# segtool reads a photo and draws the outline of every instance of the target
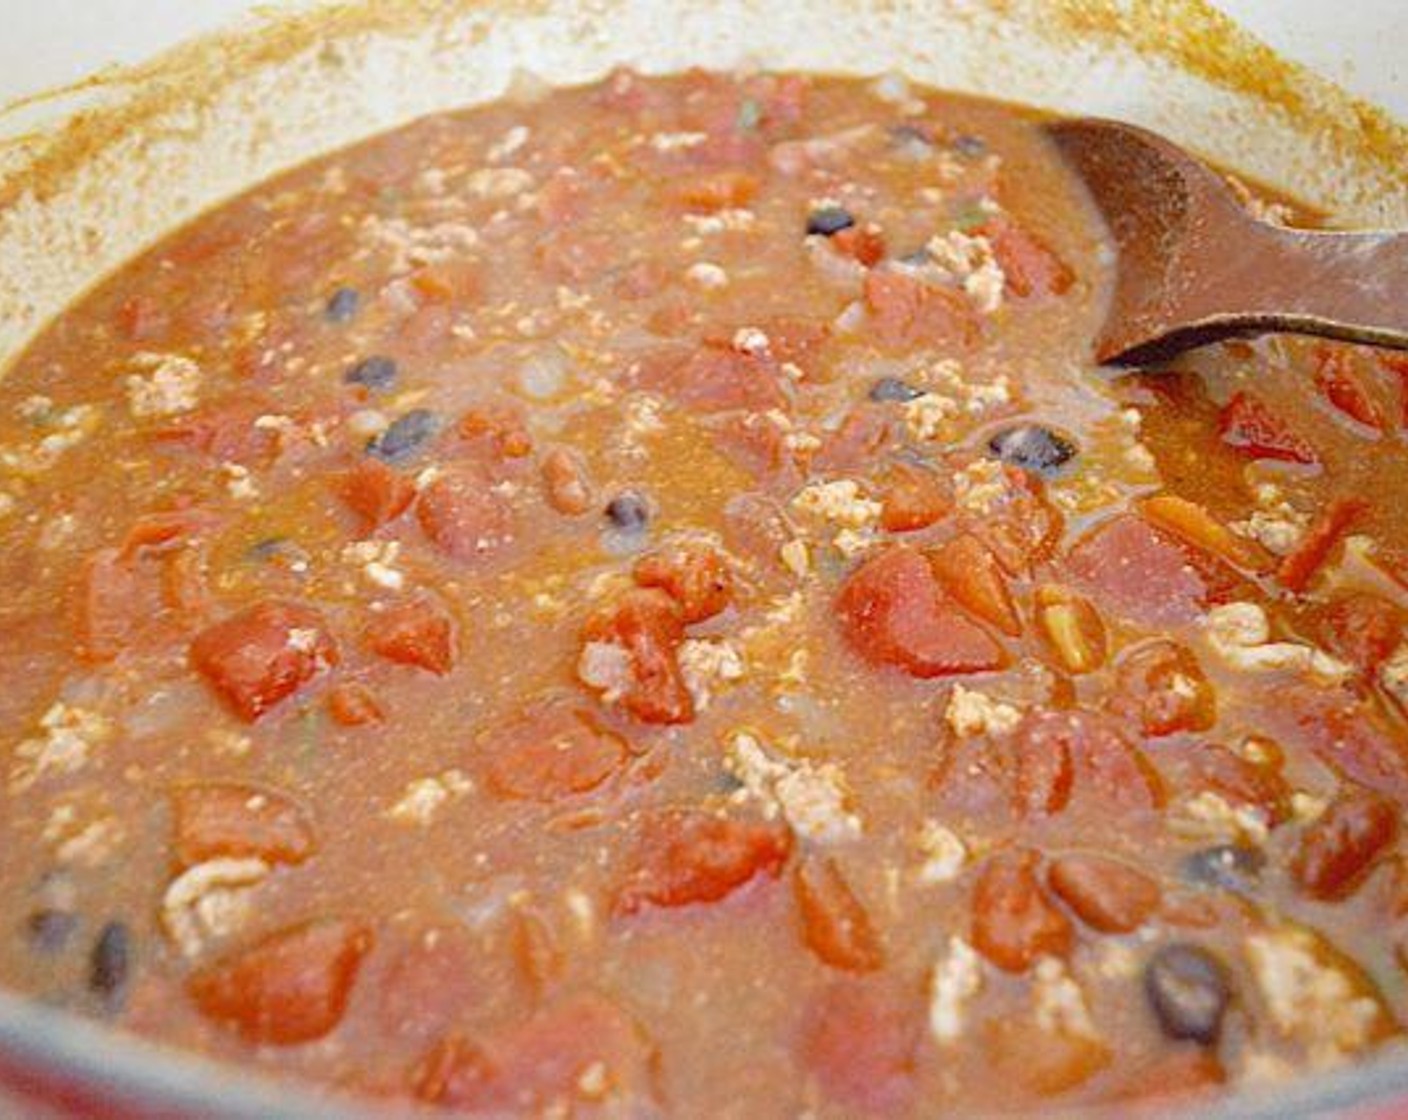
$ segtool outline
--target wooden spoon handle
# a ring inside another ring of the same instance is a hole
[[[1249,245],[1245,264],[1258,272],[1244,302],[1247,313],[1272,319],[1276,328],[1383,346],[1408,349],[1408,232],[1343,233],[1313,232],[1272,228],[1261,238],[1267,249]]]

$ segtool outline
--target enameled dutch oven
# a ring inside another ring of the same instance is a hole
[[[480,102],[537,84],[586,82],[623,63],[650,72],[752,66],[872,75],[894,72],[931,85],[1145,124],[1232,168],[1297,194],[1345,225],[1408,225],[1408,129],[1314,73],[1282,59],[1201,0],[412,0],[262,5],[258,16],[244,15],[246,0],[100,0],[66,22],[46,0],[8,0],[0,101],[118,55],[138,57],[235,16],[243,20],[134,66],[20,101],[0,113],[0,371],[46,321],[99,278],[183,220],[284,168],[434,111]],[[0,1114],[45,1117],[347,1117],[367,1108],[151,1045],[0,992]],[[1398,70],[1408,28],[1401,0],[1229,0],[1223,5],[1281,42],[1328,64],[1350,63],[1353,85],[1405,111],[1408,81]],[[1365,1065],[1306,1079],[1262,1096],[1232,1099],[1203,1115],[1408,1117],[1408,1053],[1398,1051]]]

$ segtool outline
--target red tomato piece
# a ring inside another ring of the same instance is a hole
[[[706,213],[747,207],[757,195],[761,185],[756,176],[744,171],[725,170],[687,182],[678,189],[677,197],[681,205],[693,211]]]
[[[1204,743],[1191,745],[1179,754],[1178,761],[1186,776],[1185,783],[1191,792],[1210,791],[1236,807],[1243,807],[1259,813],[1269,826],[1277,826],[1290,817],[1291,790],[1283,777],[1272,767],[1251,762],[1225,747]]]
[[[1270,459],[1312,465],[1321,462],[1315,448],[1293,429],[1265,403],[1251,394],[1239,391],[1220,412],[1219,433],[1223,442],[1255,459]]]
[[[1036,874],[1038,858],[1033,851],[1017,850],[995,854],[985,865],[973,892],[971,940],[974,948],[1000,969],[1016,973],[1024,972],[1043,956],[1068,957],[1074,945],[1074,931],[1070,921],[1046,896]]]
[[[211,859],[256,857],[271,863],[298,864],[310,857],[316,851],[316,838],[308,813],[290,797],[273,791],[237,783],[212,783],[180,787],[171,794],[174,835],[173,847],[177,858],[183,865],[194,865]]]
[[[369,458],[336,479],[336,492],[345,504],[360,517],[368,531],[373,531],[397,519],[410,507],[416,496],[416,489],[413,481],[378,460]]]
[[[1368,593],[1353,593],[1332,600],[1323,611],[1323,622],[1329,634],[1329,644],[1333,652],[1348,661],[1367,677],[1373,677],[1401,642],[1408,613],[1387,600]]]
[[[369,983],[369,1009],[375,1016],[375,1026],[389,1038],[430,1040],[455,1026],[464,1016],[464,1009],[483,1001],[491,990],[492,982],[485,971],[499,962],[459,923],[427,926],[399,923],[384,936],[378,947],[378,958],[390,960],[379,972],[374,986]],[[386,944],[394,936],[398,943]]]
[[[942,520],[952,512],[953,505],[951,493],[934,471],[907,464],[897,464],[889,473],[882,494],[881,527],[888,532],[899,533],[923,530]]]
[[[1015,762],[1013,800],[1018,811],[1027,815],[1059,812],[1071,797],[1088,796],[1104,806],[1106,811],[1152,809],[1162,804],[1163,796],[1158,776],[1141,753],[1129,743],[1107,719],[1088,711],[1037,710],[1028,714],[1007,741]]]
[[[1091,531],[1074,544],[1068,558],[1068,567],[1075,580],[1097,600],[1103,610],[1149,627],[1168,627],[1190,622],[1200,617],[1207,593],[1206,582],[1190,564],[1184,551],[1170,537],[1133,515],[1121,515]]]
[[[678,602],[685,624],[697,623],[718,615],[729,605],[733,590],[732,575],[725,560],[716,549],[702,542],[683,541],[641,558],[635,565],[633,573],[635,581],[642,587],[662,589]]]
[[[861,981],[843,981],[824,990],[807,1009],[800,1034],[798,1057],[824,1094],[849,1115],[897,1115],[907,1113],[914,1101],[917,1054],[921,1036],[922,1009],[889,985],[875,980]]]
[[[853,972],[871,972],[883,967],[884,953],[868,913],[831,858],[809,857],[800,861],[794,873],[794,895],[802,928],[802,939],[809,949],[823,962],[835,968]]]
[[[1399,813],[1391,801],[1371,791],[1358,791],[1340,797],[1305,829],[1291,863],[1291,870],[1300,889],[1310,896],[1324,900],[1335,900],[1353,894],[1377,859],[1396,839],[1399,829]]]
[[[1401,805],[1408,805],[1408,746],[1401,743],[1398,736],[1384,727],[1371,707],[1346,690],[1300,685],[1279,688],[1274,701],[1260,709],[1261,723],[1267,734],[1289,745],[1297,741],[1305,744],[1325,764],[1350,781],[1389,796]]]
[[[1346,348],[1321,347],[1316,350],[1315,380],[1317,386],[1328,402],[1337,410],[1361,424],[1377,432],[1383,432],[1385,425],[1383,416],[1367,391],[1357,371],[1354,351]]]
[[[1002,571],[991,551],[973,535],[964,533],[928,554],[930,563],[939,582],[945,592],[977,617],[1013,637],[1021,635],[1022,625]]]
[[[448,674],[457,660],[456,629],[454,621],[444,608],[427,598],[421,598],[392,607],[377,615],[367,631],[367,644],[372,651],[390,661],[423,669],[438,675]]]
[[[980,327],[975,313],[964,295],[956,291],[927,284],[902,272],[875,270],[866,274],[864,295],[872,332],[884,346],[896,348],[908,348],[918,346],[953,346],[966,349],[976,343],[980,334]]]
[[[915,677],[927,678],[985,671],[1001,667],[1007,659],[1001,647],[988,633],[964,615],[958,605],[944,595],[928,562],[917,550],[896,546],[863,563],[845,580],[835,606],[844,635],[860,655],[874,664],[898,668]]]
[[[664,810],[648,816],[639,829],[633,862],[615,899],[615,909],[622,914],[633,914],[646,906],[675,907],[720,901],[756,878],[777,878],[792,849],[792,832],[779,823],[732,820],[699,810]]]
[[[653,1115],[655,1048],[638,1023],[602,996],[588,994],[570,998],[476,1046],[454,1035],[446,1039],[424,1060],[416,1077],[416,1095],[424,1101],[484,1115],[577,1115],[599,1103],[601,1090],[592,1090],[585,1075],[595,1066],[603,1068],[613,1101],[624,1115]]]
[[[329,712],[335,722],[344,727],[366,726],[382,722],[385,714],[375,696],[362,684],[355,682],[345,682],[332,688],[328,696]]]
[[[188,508],[152,512],[144,515],[135,522],[124,539],[120,553],[124,560],[180,549],[215,530],[221,523],[221,518],[216,514],[197,508]]]
[[[551,802],[598,788],[620,770],[628,758],[625,742],[594,720],[590,714],[563,703],[542,704],[491,728],[479,739],[479,748],[485,759],[486,783],[492,791],[506,798]]]
[[[873,268],[884,259],[886,252],[886,244],[883,236],[878,229],[872,226],[855,225],[840,231],[829,238],[829,244],[837,252],[854,260],[866,268]]]
[[[1110,711],[1137,722],[1143,735],[1154,737],[1208,729],[1214,724],[1216,707],[1215,693],[1192,651],[1171,640],[1156,639],[1133,647],[1120,660],[1110,704]]]
[[[894,440],[896,425],[894,416],[884,407],[866,402],[855,407],[847,415],[838,430],[826,434],[812,460],[813,469],[819,472],[844,474],[871,465]]]
[[[739,410],[758,412],[785,407],[786,401],[781,389],[776,359],[767,354],[745,353],[725,344],[706,342],[685,355],[677,351],[661,352],[642,361],[634,368],[634,378],[641,387],[666,394],[680,404],[704,412]]]
[[[344,920],[324,920],[284,930],[195,973],[188,982],[188,992],[199,1010],[207,1017],[233,1027],[253,1043],[288,1045],[318,1040],[331,1032],[341,1021],[361,965],[373,942],[371,931],[360,923]]]
[[[1358,498],[1340,498],[1331,502],[1324,513],[1311,527],[1294,551],[1284,557],[1276,572],[1277,580],[1289,591],[1298,595],[1304,590],[1334,549],[1354,525],[1370,509],[1368,501]]]
[[[593,487],[585,465],[578,453],[571,449],[558,447],[551,450],[542,460],[540,471],[549,506],[564,516],[578,516],[590,510],[594,504]]]
[[[493,458],[500,460],[520,459],[529,455],[533,449],[532,439],[521,411],[515,406],[491,403],[478,405],[466,411],[456,425],[455,432],[461,440],[473,445],[483,444]]]
[[[493,490],[490,480],[477,471],[456,470],[440,476],[423,489],[416,504],[417,519],[428,539],[442,552],[454,560],[467,563],[486,559],[510,543],[514,534],[514,521],[512,511],[505,499]]]
[[[244,720],[251,722],[294,693],[324,669],[339,662],[338,648],[327,630],[322,616],[314,609],[294,603],[271,601],[254,605],[200,632],[190,647],[191,664]]]
[[[1052,891],[1088,926],[1103,933],[1128,933],[1137,928],[1157,910],[1161,897],[1161,891],[1156,881],[1117,860],[1095,855],[1069,855],[1055,860],[1048,870],[1048,882]]]
[[[676,657],[684,636],[684,619],[676,599],[657,589],[640,589],[626,593],[613,604],[603,608],[589,619],[583,631],[584,648],[577,672],[584,683],[601,691],[608,702],[618,702],[631,714],[648,723],[674,724],[690,722],[694,717],[694,705]]]
[[[1043,239],[1009,218],[995,218],[978,229],[977,233],[988,238],[995,257],[1006,277],[1006,292],[1019,298],[1061,295],[1070,290],[1075,281],[1075,274]]]
[[[237,400],[215,403],[189,415],[176,419],[154,433],[154,438],[161,443],[199,453],[216,462],[231,462],[247,466],[254,466],[270,460],[277,448],[277,434],[273,429],[257,427],[255,421],[261,416],[279,410],[261,401]]]

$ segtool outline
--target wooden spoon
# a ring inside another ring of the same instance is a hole
[[[1066,157],[1086,181],[1114,236],[1118,251],[1117,280],[1111,308],[1094,350],[1098,362],[1134,366],[1162,362],[1185,350],[1223,339],[1272,332],[1294,332],[1408,350],[1408,232],[1337,233],[1286,229],[1252,218],[1222,178],[1169,142],[1145,130],[1112,121],[1073,118],[1046,126]]]

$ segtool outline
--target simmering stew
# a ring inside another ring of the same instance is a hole
[[[181,230],[61,316],[0,383],[1,982],[172,1045],[378,1097],[493,1114],[850,1117],[1107,1102],[1270,1083],[1360,1058],[1394,1040],[1407,1005],[1408,869],[1398,836],[1408,789],[1408,362],[1385,353],[1276,337],[1206,350],[1168,370],[1116,375],[1088,359],[1112,281],[1110,238],[1031,112],[906,86],[781,74],[643,77],[622,70],[600,83],[431,118],[273,181]],[[1267,221],[1311,220],[1238,187]]]

